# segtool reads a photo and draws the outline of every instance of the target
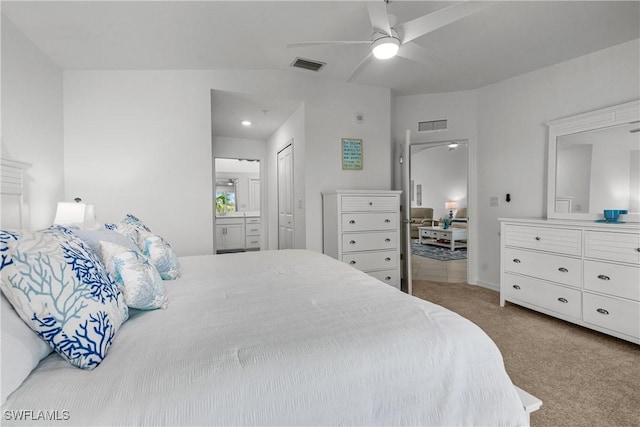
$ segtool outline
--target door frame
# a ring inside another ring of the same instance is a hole
[[[407,131],[406,148],[408,148],[409,154],[408,158],[401,164],[402,175],[406,166],[409,172],[409,180],[411,177],[411,147],[421,145],[428,145],[435,146],[444,145],[454,141],[466,144],[467,148],[467,207],[468,217],[467,228],[468,232],[467,251],[467,283],[473,285],[477,285],[477,250],[478,246],[477,241],[477,231],[475,226],[477,218],[476,208],[477,204],[476,171],[475,167],[476,151],[476,145],[472,143],[471,138],[454,138],[432,141],[410,141],[410,131]],[[410,195],[408,195],[409,203],[407,217],[410,217]],[[409,245],[406,256],[411,257],[410,246],[410,242]],[[408,276],[412,276],[412,271],[407,271]],[[404,149],[403,154],[408,150]]]

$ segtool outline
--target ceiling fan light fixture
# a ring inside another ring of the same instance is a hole
[[[388,59],[394,57],[398,53],[400,45],[400,41],[398,38],[391,36],[385,36],[380,38],[379,38],[372,43],[372,52],[374,56],[378,59]]]

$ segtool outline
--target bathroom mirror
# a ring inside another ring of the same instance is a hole
[[[549,127],[549,164],[547,210],[547,217],[552,218],[587,220],[602,219],[604,209],[620,209],[629,211],[621,220],[640,223],[640,113],[638,101],[624,104],[566,118],[547,123]]]
[[[238,214],[248,214],[260,216],[260,160],[250,159],[215,158],[215,201],[216,215],[220,216]]]

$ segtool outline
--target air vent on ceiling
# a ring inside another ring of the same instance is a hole
[[[300,58],[298,56],[290,66],[295,67],[313,71],[318,71],[326,65],[325,63],[318,61]]]
[[[447,130],[447,119],[441,119],[443,120],[425,121],[418,122],[418,132],[431,132]]]

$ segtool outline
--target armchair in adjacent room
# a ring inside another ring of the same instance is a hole
[[[451,226],[457,228],[467,228],[468,220],[467,211],[467,207],[458,209],[453,219],[452,218],[452,222]]]
[[[418,227],[427,227],[433,225],[433,208],[423,208],[418,207],[414,208],[411,208],[410,215],[410,235],[412,239],[419,239],[419,234]]]

